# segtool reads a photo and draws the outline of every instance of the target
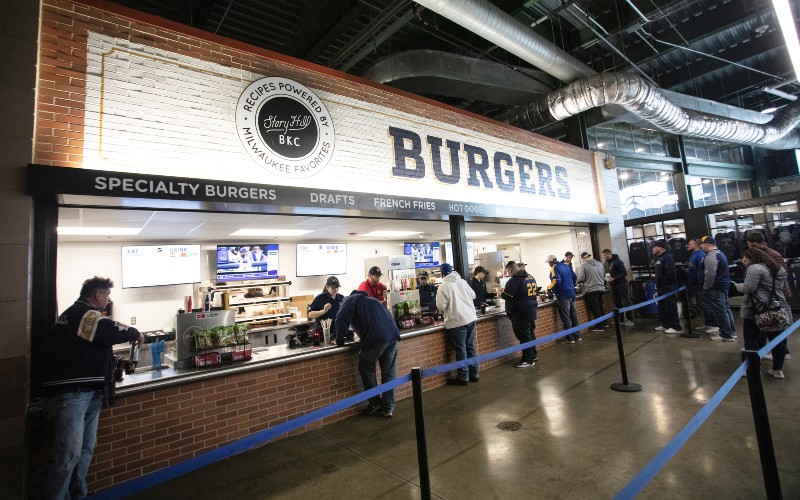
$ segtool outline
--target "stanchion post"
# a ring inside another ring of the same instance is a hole
[[[701,335],[693,332],[691,317],[690,304],[690,300],[689,291],[690,285],[686,284],[682,296],[683,309],[684,313],[684,318],[686,322],[686,332],[682,333],[680,336],[684,338],[701,338]]]
[[[742,360],[749,360],[749,365],[747,371],[747,380],[754,422],[758,445],[763,477],[768,500],[782,500],[782,494],[767,410],[760,370],[761,362],[757,351],[745,350],[742,354]]]
[[[412,388],[414,407],[416,434],[418,457],[418,464],[420,480],[421,496],[422,500],[430,500],[431,496],[430,481],[424,418],[422,379],[420,367],[413,367],[411,371],[412,379]]]
[[[623,382],[610,384],[612,389],[622,392],[636,392],[641,391],[642,387],[638,384],[630,384],[628,380],[626,364],[622,339],[621,318],[621,314],[619,308],[614,308],[614,323],[622,376]]]

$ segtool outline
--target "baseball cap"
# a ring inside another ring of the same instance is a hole
[[[551,254],[546,257],[546,263],[549,263],[555,260],[557,260],[557,257],[553,254]]]
[[[591,257],[591,254],[588,252],[584,252],[586,251],[582,252],[581,251],[580,257],[581,259],[589,257]]]
[[[665,241],[660,239],[661,240],[657,240],[652,243],[652,246],[656,247],[660,247],[666,249],[667,249],[667,245]]]
[[[571,251],[567,251],[564,256],[567,257],[571,257],[575,255],[571,252]]]
[[[716,245],[715,239],[709,236],[703,236],[700,240],[699,239],[700,243],[705,243],[713,245]]]
[[[521,261],[517,262],[517,265],[521,267],[524,266],[528,265],[527,264]]]
[[[340,283],[337,277],[335,276],[331,276],[327,278],[326,282],[326,286],[340,287]]]
[[[369,275],[382,276],[382,274],[381,269],[377,266],[373,266],[369,269],[368,274]]]
[[[419,274],[418,278],[429,278],[429,275],[427,271],[423,271]]]
[[[453,271],[452,266],[448,263],[444,263],[440,265],[440,270],[443,277],[448,275]]]
[[[505,268],[509,268],[514,266],[518,264],[514,261],[508,261],[505,266]]]
[[[483,273],[486,274],[488,273],[486,269],[482,266],[478,266],[474,269],[473,274]]]

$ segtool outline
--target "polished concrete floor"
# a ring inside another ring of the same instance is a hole
[[[684,427],[739,365],[742,342],[719,343],[704,339],[686,339],[654,331],[654,320],[640,320],[635,327],[624,330],[629,380],[642,385],[642,392],[624,393],[611,390],[609,384],[621,381],[614,330],[585,334],[583,342],[575,345],[558,344],[539,352],[539,361],[533,369],[514,369],[511,362],[482,372],[480,382],[465,387],[445,386],[424,394],[432,498],[451,499],[611,499]],[[136,496],[147,499],[219,498],[258,499],[420,499],[412,400],[399,401],[394,419],[357,416],[305,434],[277,441],[173,480]],[[638,498],[699,499],[766,499],[746,382],[742,378],[714,413],[641,493]],[[791,363],[800,364],[800,346],[790,338],[790,349],[796,345],[796,360],[786,360],[783,381],[766,375],[771,362],[765,360],[762,373],[784,499],[800,498],[800,440],[797,436],[800,407],[800,365],[796,371]],[[514,432],[498,429],[500,422],[519,422],[522,427]]]

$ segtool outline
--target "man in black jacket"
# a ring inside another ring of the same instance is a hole
[[[654,256],[655,277],[656,287],[656,296],[667,294],[677,288],[677,273],[672,253],[667,251],[667,245],[665,241],[661,240],[657,240],[653,245],[651,250]],[[659,318],[661,325],[655,330],[662,330],[669,334],[682,333],[682,327],[679,319],[677,307],[677,297],[673,295],[658,301]]]
[[[606,271],[606,281],[610,284],[612,293],[612,298],[616,308],[623,308],[631,305],[627,277],[627,271],[624,263],[617,254],[613,254],[610,249],[604,249],[601,253]],[[631,327],[634,326],[632,310],[622,314],[622,325]]]
[[[114,383],[112,375],[119,360],[113,356],[113,344],[138,341],[140,346],[144,343],[144,336],[137,330],[105,317],[101,311],[108,305],[113,282],[106,278],[95,277],[84,281],[78,300],[59,317],[45,339],[46,372],[42,388],[48,398],[45,404],[45,413],[55,429],[46,481],[46,497],[55,499],[68,498],[84,498],[88,493],[86,475],[93,455],[101,406],[114,403]]]

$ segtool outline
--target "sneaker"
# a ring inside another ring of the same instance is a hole
[[[704,325],[702,326],[693,327],[693,330],[698,331],[704,331],[708,328],[710,327]]]
[[[733,341],[733,339],[727,338],[725,338],[719,335],[714,335],[710,337],[710,340],[717,342],[728,341]]]
[[[634,322],[630,320],[629,320],[622,322],[622,325],[630,327],[632,327],[634,326]]]
[[[527,361],[522,361],[513,365],[516,368],[529,368],[535,366],[535,362]]]
[[[790,359],[790,354],[788,353],[786,353],[784,359],[786,360]]]
[[[605,330],[604,328],[600,327],[594,327],[590,329],[590,332],[604,332]]]
[[[470,383],[469,382],[468,380],[463,380],[455,378],[451,378],[446,380],[448,385],[466,386]]]
[[[370,405],[360,411],[360,415],[368,416],[376,414],[381,408],[380,404],[375,404],[377,405]]]
[[[578,342],[582,341],[582,336],[578,335],[576,335],[575,338],[576,341]]]
[[[678,330],[671,328],[668,329],[664,331],[667,334],[674,334],[681,333],[684,331],[682,330]]]
[[[772,376],[777,379],[784,379],[785,377],[782,371],[783,370],[774,370],[771,369],[767,372]]]
[[[392,418],[393,416],[393,412],[388,410],[383,409],[379,412],[379,416],[380,416],[384,418]]]
[[[773,361],[773,357],[771,353],[769,353],[767,354],[760,359],[765,360]]]
[[[734,342],[737,338],[736,336],[728,337],[720,336],[721,340],[725,342]]]
[[[474,383],[478,383],[479,381],[479,377],[470,377],[469,380],[469,382]]]
[[[666,327],[662,326],[657,326],[659,327],[655,327],[655,330],[659,331],[663,331],[667,329]]]
[[[718,327],[710,327],[706,329],[706,333],[709,335],[715,335],[719,334],[720,331]]]

